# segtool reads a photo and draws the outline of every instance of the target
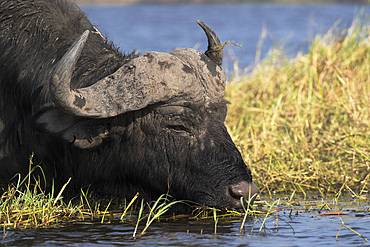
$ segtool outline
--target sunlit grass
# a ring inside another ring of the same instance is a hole
[[[69,181],[63,187],[59,193],[55,197],[53,187],[50,193],[45,193],[43,189],[43,178],[37,177],[38,178],[32,177],[34,171],[41,168],[37,166],[31,168],[32,161],[31,160],[29,174],[23,179],[19,174],[13,179],[17,180],[12,184],[8,188],[1,196],[0,203],[0,219],[3,227],[20,228],[39,227],[43,227],[57,224],[61,221],[71,221],[84,215],[87,212],[80,207],[82,206],[71,206],[71,203],[65,204],[62,199],[62,194]]]
[[[334,27],[327,34],[317,36],[307,53],[288,60],[279,48],[271,50],[270,55],[254,68],[251,73],[243,76],[239,81],[231,79],[227,89],[227,99],[232,102],[228,108],[227,125],[235,142],[240,149],[249,167],[251,168],[254,180],[263,193],[298,191],[304,193],[315,191],[320,193],[335,192],[344,186],[360,193],[369,190],[370,156],[370,45],[368,20],[355,20],[347,30],[340,30]]]

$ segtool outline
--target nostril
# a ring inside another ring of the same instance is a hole
[[[241,202],[240,200],[242,196],[246,201],[246,202],[250,201],[250,204],[253,204],[257,193],[258,195],[259,191],[256,185],[252,182],[249,182],[243,181],[235,185],[230,186],[228,191],[230,196],[234,199],[234,206],[238,208],[242,208]]]
[[[243,190],[238,186],[230,186],[229,189],[229,193],[232,197],[236,199],[240,199],[243,195]]]

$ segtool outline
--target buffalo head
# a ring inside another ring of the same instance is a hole
[[[75,161],[70,169],[76,180],[87,183],[104,190],[108,188],[123,192],[138,191],[153,198],[167,192],[178,199],[186,199],[211,206],[241,208],[241,197],[250,198],[259,191],[252,181],[252,177],[239,152],[229,135],[224,124],[227,109],[224,97],[226,77],[221,67],[223,46],[214,31],[202,22],[198,21],[208,37],[208,50],[204,53],[185,48],[177,49],[169,53],[150,52],[131,60],[112,74],[83,88],[71,88],[72,76],[90,31],[84,32],[56,65],[50,81],[50,96],[53,103],[36,115],[35,120],[40,129],[69,143],[70,155],[69,159]]]

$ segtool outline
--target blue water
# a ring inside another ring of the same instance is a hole
[[[232,41],[244,48],[227,46],[225,50],[224,68],[227,73],[231,71],[235,60],[239,61],[239,67],[244,68],[255,63],[258,43],[261,38],[262,30],[266,30],[266,34],[262,47],[262,58],[274,44],[281,45],[283,44],[288,55],[293,56],[299,51],[306,51],[309,44],[317,34],[326,33],[338,20],[338,27],[343,29],[349,26],[352,22],[366,6],[358,3],[316,3],[294,4],[262,3],[224,3],[214,4],[210,3],[194,4],[187,3],[175,4],[148,4],[116,5],[112,6],[96,5],[80,5],[95,26],[105,35],[124,51],[130,52],[135,49],[143,53],[150,51],[156,51],[169,52],[178,47],[186,47],[195,48],[201,51],[206,51],[206,38],[203,32],[196,22],[197,18],[202,20],[214,29],[220,38],[221,42]]]

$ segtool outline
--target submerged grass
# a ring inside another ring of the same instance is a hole
[[[227,125],[235,142],[240,149],[247,164],[251,169],[254,179],[260,190],[271,198],[281,192],[286,193],[282,198],[269,202],[256,199],[255,206],[244,205],[244,212],[204,207],[195,208],[192,215],[166,215],[171,206],[185,202],[172,200],[166,195],[159,197],[157,201],[150,203],[139,201],[137,195],[130,201],[125,201],[117,211],[112,205],[112,200],[104,204],[91,202],[88,191],[81,191],[80,199],[65,203],[62,195],[69,182],[58,192],[44,193],[43,184],[44,178],[33,177],[33,171],[39,167],[32,168],[32,157],[30,164],[30,171],[26,178],[16,177],[17,181],[4,191],[0,199],[0,220],[6,237],[6,228],[34,228],[56,226],[66,224],[85,223],[106,224],[112,222],[126,223],[132,226],[134,239],[144,235],[154,222],[179,219],[213,221],[215,234],[222,219],[237,218],[240,222],[240,232],[258,233],[265,229],[267,220],[276,220],[276,230],[283,220],[279,220],[278,212],[296,210],[325,212],[341,215],[337,210],[338,201],[344,191],[349,191],[354,199],[362,200],[369,187],[370,161],[370,72],[370,45],[369,26],[367,21],[356,20],[348,29],[340,31],[335,27],[323,36],[317,36],[307,54],[301,54],[289,61],[279,49],[273,49],[270,55],[239,80],[234,79],[228,84],[226,96],[232,102],[228,110]],[[305,196],[313,192],[319,195],[319,199],[308,205],[298,199],[298,194]],[[254,219],[251,229],[246,229],[245,223]]]
[[[231,79],[227,89],[227,97],[232,103],[228,108],[227,125],[235,142],[240,149],[253,175],[254,181],[264,193],[300,191],[304,193],[312,191],[323,193],[338,191],[344,184],[347,190],[351,188],[361,193],[369,190],[370,156],[370,52],[369,20],[359,18],[346,31],[333,27],[327,34],[317,36],[311,45],[307,54],[300,54],[289,61],[278,47],[270,51],[270,55],[239,80]]]

